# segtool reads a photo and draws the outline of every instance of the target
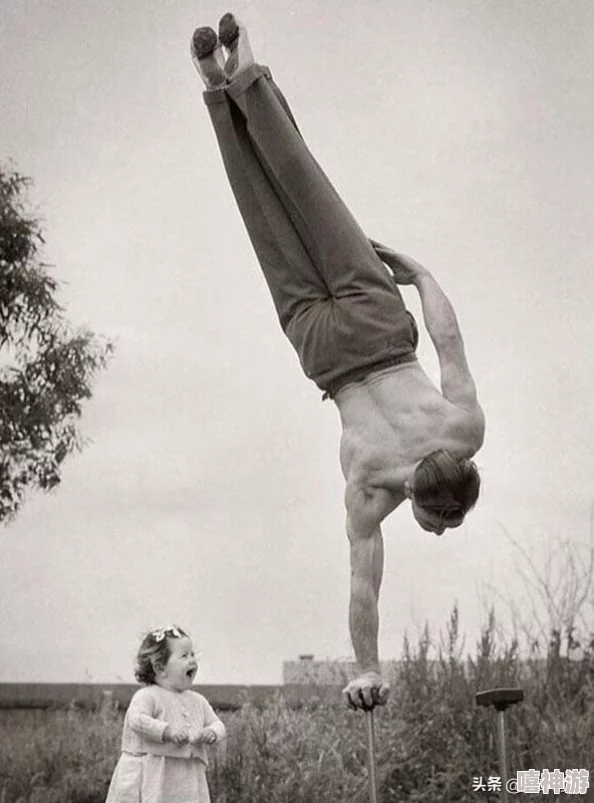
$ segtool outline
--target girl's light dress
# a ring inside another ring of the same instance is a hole
[[[210,799],[205,771],[208,761],[204,743],[177,745],[162,740],[163,732],[168,725],[174,728],[187,727],[191,741],[202,728],[209,727],[216,733],[217,741],[225,737],[225,727],[204,697],[195,691],[173,692],[153,684],[136,692],[126,714],[122,738],[122,752],[111,781],[106,803],[210,803]]]
[[[147,754],[140,756],[122,753],[111,782],[106,803],[211,803],[205,772],[205,765],[200,758],[177,758]]]

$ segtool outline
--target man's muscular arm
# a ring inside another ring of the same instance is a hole
[[[422,270],[414,283],[420,296],[426,328],[435,347],[439,359],[441,378],[441,387],[444,397],[457,406],[473,411],[478,405],[475,384],[467,363],[463,339],[453,306],[430,271]]]
[[[395,280],[399,284],[412,284],[417,288],[421,301],[425,325],[436,350],[440,364],[441,388],[444,397],[457,406],[477,414],[483,420],[478,405],[475,384],[466,361],[464,343],[455,312],[451,303],[433,275],[425,268],[409,257],[399,254],[375,241],[371,241],[375,251],[392,272]]]
[[[384,559],[383,541],[379,523],[385,515],[385,511],[393,506],[389,492],[382,489],[368,490],[354,488],[347,483],[346,501],[347,505],[347,533],[350,543],[351,577],[351,591],[349,611],[349,621],[351,638],[361,675],[349,684],[343,692],[350,707],[372,709],[374,705],[386,703],[389,687],[381,680],[378,651],[378,635],[379,623],[378,606]]]

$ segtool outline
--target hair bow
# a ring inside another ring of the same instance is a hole
[[[163,628],[152,631],[150,635],[152,636],[155,641],[159,643],[164,640],[167,636],[171,636],[177,638],[181,638],[182,634],[176,626],[168,626]]]

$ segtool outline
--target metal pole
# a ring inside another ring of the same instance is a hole
[[[378,803],[376,768],[375,739],[374,718],[373,710],[370,710],[365,713],[366,729],[366,735],[368,758],[369,786],[370,788],[370,803]]]
[[[505,727],[504,710],[499,709],[497,713],[498,721],[499,762],[502,785],[503,803],[508,803],[508,793],[506,785],[507,781],[506,741],[505,738]]]

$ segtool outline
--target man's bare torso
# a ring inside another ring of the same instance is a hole
[[[376,372],[364,380],[344,387],[334,398],[341,416],[343,431],[340,449],[341,466],[347,483],[347,494],[360,493],[371,502],[378,496],[377,491],[384,491],[376,501],[380,508],[376,511],[379,522],[405,499],[405,483],[417,464],[426,456],[437,449],[444,449],[462,457],[471,457],[482,444],[482,415],[480,407],[470,410],[458,407],[446,400],[429,379],[417,361]]]

